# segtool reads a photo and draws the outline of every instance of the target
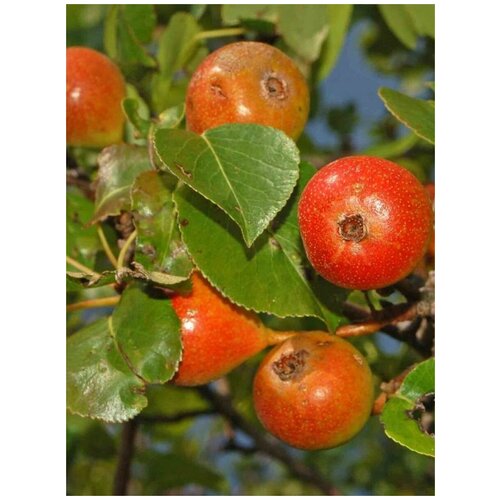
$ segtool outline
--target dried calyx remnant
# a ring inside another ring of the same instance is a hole
[[[363,216],[359,214],[350,214],[348,215],[344,215],[338,222],[338,228],[339,234],[344,240],[358,242],[365,238],[367,234],[367,230],[365,222]]]
[[[306,359],[309,355],[308,351],[303,349],[298,351],[294,351],[288,354],[283,354],[277,361],[272,364],[273,371],[278,375],[281,380],[286,381],[290,380],[300,374],[303,370],[305,365]]]
[[[434,436],[435,430],[435,417],[434,413],[435,401],[435,393],[431,392],[422,396],[417,400],[413,409],[408,411],[407,413],[410,418],[417,421],[418,424],[421,431],[430,436]]]
[[[288,94],[287,86],[286,82],[282,79],[276,76],[271,75],[263,80],[264,91],[268,97],[275,99],[282,100],[287,98]]]

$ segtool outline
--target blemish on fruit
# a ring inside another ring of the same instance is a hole
[[[288,89],[285,80],[281,79],[274,75],[271,75],[266,78],[262,80],[263,88],[266,96],[273,99],[282,100],[286,99],[288,96]]]
[[[309,355],[308,351],[302,349],[302,350],[290,353],[291,354],[283,354],[277,361],[272,364],[272,368],[282,381],[287,381],[297,377],[303,370],[305,366],[306,359]]]
[[[343,215],[338,222],[338,230],[339,234],[344,240],[358,242],[365,238],[367,234],[367,230],[365,222],[363,216],[359,214],[350,214],[348,215]]]
[[[213,94],[220,98],[225,99],[227,99],[227,97],[225,93],[224,93],[220,84],[216,83],[212,83],[210,86],[210,88]]]
[[[354,359],[361,365],[363,365],[363,358],[359,355],[357,354],[353,354]]]

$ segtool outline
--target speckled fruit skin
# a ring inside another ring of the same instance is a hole
[[[427,254],[431,260],[435,258],[435,238],[434,223],[430,239],[427,250]],[[424,186],[434,206],[435,196],[435,183],[426,183]]]
[[[186,99],[186,120],[188,129],[199,134],[211,128],[228,123],[253,123],[270,126],[280,129],[293,139],[297,139],[303,130],[307,120],[309,111],[309,91],[305,78],[292,60],[282,52],[270,45],[257,42],[236,42],[222,47],[206,57],[193,75],[188,88]]]
[[[348,441],[362,429],[370,415],[373,401],[373,387],[371,371],[364,357],[348,342],[338,337],[322,332],[309,332],[299,334],[287,340],[270,351],[262,362],[255,376],[253,387],[253,399],[256,412],[264,427],[275,436],[294,447],[309,450],[332,448]]]
[[[221,377],[267,346],[266,330],[257,316],[233,304],[218,293],[197,271],[192,277],[193,286],[190,294],[177,294],[172,299],[173,308],[181,320],[181,337],[183,345],[183,356],[178,370],[173,380],[176,385],[187,386],[201,385]]]
[[[117,66],[106,56],[92,49],[81,47],[71,47],[66,49],[66,143],[72,146],[101,147],[120,142],[122,138],[125,117],[121,108],[121,102],[125,95],[125,82]]]
[[[386,287],[400,280],[411,272],[425,253],[432,230],[432,210],[429,197],[423,186],[411,173],[394,163],[377,157],[361,156],[352,156],[337,160],[321,168],[308,183],[301,196],[298,209],[299,225],[307,256],[318,273],[331,282],[344,288],[364,290]]]

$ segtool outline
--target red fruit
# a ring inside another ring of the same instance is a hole
[[[432,210],[429,197],[421,183],[408,171],[394,163],[380,158],[364,156],[352,156],[340,159],[321,168],[308,183],[300,198],[298,210],[300,230],[308,258],[318,273],[331,282],[342,287],[361,290],[386,287],[400,280],[412,271],[424,254],[432,231]]]
[[[125,96],[125,82],[117,66],[106,56],[94,50],[83,47],[71,47],[66,49],[66,143],[71,146],[102,147],[121,141],[125,119],[120,103]]]
[[[266,429],[283,441],[297,448],[311,450],[335,447],[349,440],[361,430],[371,413],[373,398],[373,388],[371,372],[365,359],[350,343],[338,337],[321,332],[309,332],[295,335],[274,348],[263,360],[254,379],[253,397],[256,413]]]
[[[188,294],[177,294],[172,299],[172,304],[181,321],[182,329],[183,356],[178,371],[173,380],[175,384],[185,386],[201,385],[221,377],[268,345],[268,334],[257,315],[235,305],[223,297],[198,273],[194,273],[192,277],[193,284],[192,291]]]
[[[282,52],[270,45],[256,42],[237,42],[222,47],[211,54],[204,60],[193,75],[188,88],[186,100],[186,113],[187,129],[200,134],[211,128],[228,123],[254,123],[278,128],[294,139],[298,138],[306,123],[309,111],[309,94],[307,84],[301,72],[292,60]]]
[[[435,239],[434,226],[432,232],[431,236],[427,250],[427,253],[430,259],[433,260],[435,256]],[[435,194],[435,187],[434,183],[428,183],[424,185],[424,186],[434,206]]]

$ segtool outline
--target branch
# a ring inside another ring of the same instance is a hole
[[[122,496],[127,495],[128,484],[130,477],[130,472],[131,464],[134,452],[134,443],[138,426],[136,418],[123,424],[120,447],[118,455],[118,460],[113,483],[113,495],[118,496]]]
[[[204,409],[202,410],[195,410],[180,412],[176,414],[172,415],[139,415],[136,419],[141,423],[174,423],[179,422],[186,419],[206,415],[214,415],[215,411],[212,409]]]
[[[349,337],[366,335],[374,333],[389,325],[397,324],[406,321],[414,319],[417,315],[417,305],[405,303],[392,306],[380,311],[375,311],[368,319],[361,323],[355,324],[343,325],[336,330],[336,334],[341,337]]]
[[[200,394],[213,405],[214,409],[222,416],[228,420],[233,426],[238,428],[254,439],[256,449],[282,462],[294,476],[317,487],[326,495],[339,495],[338,490],[326,479],[317,473],[317,471],[309,467],[302,462],[298,461],[289,455],[284,447],[281,446],[267,436],[262,434],[249,422],[243,418],[241,414],[236,411],[232,405],[230,398],[210,389],[207,385],[199,388]]]
[[[78,310],[85,309],[104,307],[108,307],[115,306],[119,302],[120,298],[119,296],[110,296],[112,297],[96,298],[74,303],[67,305],[66,310],[68,312],[73,312]]]

